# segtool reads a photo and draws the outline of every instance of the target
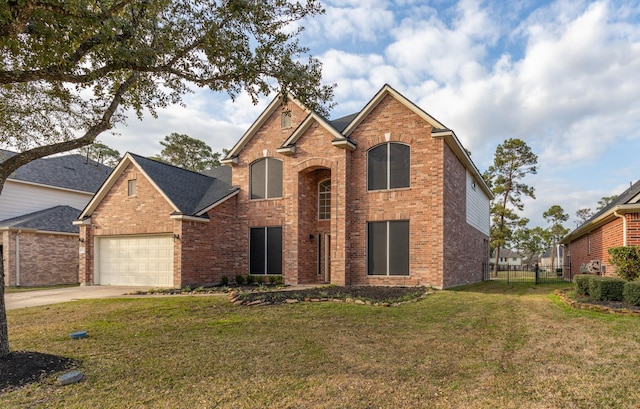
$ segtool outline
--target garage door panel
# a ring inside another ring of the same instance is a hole
[[[173,241],[172,236],[159,236],[109,237],[99,238],[97,247],[99,251],[96,276],[98,284],[115,285],[152,286],[173,286]]]

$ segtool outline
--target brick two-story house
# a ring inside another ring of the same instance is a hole
[[[339,285],[426,285],[442,288],[480,281],[488,265],[489,205],[492,194],[453,132],[390,87],[385,85],[360,112],[331,122],[308,110],[292,96],[285,104],[275,98],[222,161],[231,168],[231,175],[200,175],[128,153],[76,222],[81,228],[80,281],[86,284],[131,284],[176,286],[218,283],[225,274],[282,275],[286,284],[333,283]]]

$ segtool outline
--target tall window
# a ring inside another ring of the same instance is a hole
[[[282,161],[271,158],[263,158],[250,165],[250,199],[256,199],[278,198],[282,196]]]
[[[257,228],[250,228],[250,244],[249,251],[250,255],[249,260],[250,274],[282,274],[282,227],[259,227]]]
[[[327,179],[320,182],[318,186],[318,220],[327,220],[331,218],[331,179]]]
[[[128,196],[136,196],[137,194],[137,180],[135,179],[133,179],[128,181]]]
[[[291,128],[292,124],[292,120],[291,111],[286,111],[281,113],[281,128],[284,129]]]
[[[410,149],[409,145],[398,143],[387,143],[377,146],[369,150],[367,156],[368,190],[381,190],[410,187]]]
[[[367,274],[372,275],[395,276],[409,276],[409,221],[384,221],[382,222],[369,222],[367,226]]]

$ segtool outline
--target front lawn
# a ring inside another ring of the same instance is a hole
[[[55,386],[56,374],[41,382],[0,394],[3,407],[88,408],[424,408],[634,408],[640,400],[640,318],[570,309],[552,291],[563,286],[508,285],[490,282],[451,291],[438,291],[421,300],[390,308],[350,303],[302,303],[250,307],[231,304],[224,296],[191,296],[93,300],[8,311],[11,349],[50,354],[75,360],[86,378],[78,384]],[[68,333],[86,329],[88,338],[71,340]]]

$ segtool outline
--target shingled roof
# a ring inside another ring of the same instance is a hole
[[[113,169],[77,154],[71,154],[52,157],[40,158],[23,165],[9,176],[9,180],[14,180],[51,186],[85,192],[95,193],[107,178]],[[12,156],[16,155],[16,152],[5,150],[0,150],[0,162]]]
[[[13,218],[0,221],[0,228],[19,229],[29,229],[52,232],[79,233],[79,228],[71,223],[77,218],[81,211],[72,207],[64,205],[61,205],[31,213]]]
[[[608,222],[613,218],[618,217],[616,214],[623,214],[626,212],[637,212],[640,208],[640,180],[633,184],[610,203],[566,236],[560,242],[563,244],[567,244],[579,237]]]

